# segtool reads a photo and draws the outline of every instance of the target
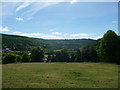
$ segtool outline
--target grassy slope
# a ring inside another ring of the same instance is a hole
[[[117,87],[118,83],[118,66],[116,65],[110,64],[92,63],[25,63],[21,64],[11,64],[3,65],[3,88],[25,88],[113,88]]]

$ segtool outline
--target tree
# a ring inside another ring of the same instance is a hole
[[[51,62],[52,58],[52,56],[50,55],[48,55],[47,60],[49,62]]]
[[[98,62],[97,55],[97,50],[96,52],[95,47],[91,46],[88,45],[88,46],[83,47],[82,50],[82,60],[80,61],[91,62]]]
[[[61,52],[59,51],[58,50],[55,54],[55,57],[54,58],[56,62],[62,62],[61,56]]]
[[[75,58],[75,54],[73,53],[71,53],[70,56],[69,62],[74,62],[76,57]]]
[[[15,63],[16,61],[16,55],[14,54],[8,54],[4,56],[3,59],[2,63],[5,64],[11,63]]]
[[[84,46],[82,49],[82,60],[85,62],[89,62],[90,60],[90,55],[89,50],[89,46]]]
[[[30,62],[31,60],[29,55],[27,54],[29,53],[24,53],[22,56],[22,62]]]
[[[75,56],[76,58],[75,57],[75,62],[81,62],[81,53],[80,49],[78,49]]]
[[[39,47],[34,47],[31,51],[31,56],[32,62],[43,62],[44,54],[43,50]]]
[[[22,62],[22,59],[20,55],[17,55],[16,58],[17,63],[18,62]]]
[[[55,55],[55,58],[57,62],[68,62],[69,61],[69,57],[68,53],[64,50],[60,51],[57,51]]]
[[[56,60],[55,55],[52,55],[51,58],[51,62],[56,62]]]
[[[61,60],[64,62],[68,62],[69,61],[69,57],[68,53],[64,50],[62,50],[61,53]]]
[[[120,47],[120,39],[119,38],[114,31],[110,30],[108,30],[104,35],[100,42],[100,46],[98,50],[98,54],[101,60],[105,62],[115,63],[120,64],[120,53],[119,55]]]
[[[94,49],[96,48],[92,46],[90,47],[89,48],[89,58],[91,62],[99,62],[96,49]]]

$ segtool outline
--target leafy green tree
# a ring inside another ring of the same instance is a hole
[[[120,39],[119,38],[114,31],[110,30],[108,30],[104,35],[100,42],[100,46],[98,50],[98,54],[101,60],[105,62],[116,63],[120,64],[120,52],[119,54],[120,50]]]
[[[69,54],[64,50],[62,50],[61,53],[61,60],[64,62],[68,62],[69,60]]]
[[[34,47],[31,51],[31,56],[32,62],[43,62],[44,54],[43,50],[39,47]]]
[[[82,55],[81,53],[82,57],[82,60],[85,62],[89,62],[90,59],[89,54],[89,48],[90,47],[86,46],[82,48]]]
[[[55,54],[55,61],[58,62],[63,62],[62,55],[61,56],[61,51],[57,51]]]
[[[16,55],[14,54],[9,54],[11,53],[8,54],[3,57],[3,61],[2,62],[3,64],[14,63],[16,62]]]
[[[24,53],[22,56],[22,62],[30,62],[31,60],[30,55],[29,57],[28,53]]]
[[[55,55],[52,55],[51,58],[51,62],[56,62],[56,59]]]
[[[97,56],[98,58],[97,54],[97,50],[96,52],[95,47],[91,46],[86,46],[82,48],[82,55],[81,53],[82,57],[82,60],[80,61],[91,62],[98,62]]]
[[[69,56],[67,52],[63,50],[61,51],[57,51],[55,55],[55,58],[57,62],[68,62],[69,60]]]
[[[81,62],[81,53],[80,49],[78,49],[75,56],[76,58],[75,57],[75,62]]]
[[[91,62],[99,62],[97,54],[97,49],[96,51],[95,47],[91,47],[93,46],[89,47],[89,58]]]
[[[16,57],[16,61],[18,62],[22,62],[22,56],[18,55]]]

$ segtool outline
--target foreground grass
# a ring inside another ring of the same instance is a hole
[[[2,66],[3,72],[3,88],[117,88],[118,86],[118,65],[109,64],[93,63],[23,63],[21,64],[10,64],[4,65]]]

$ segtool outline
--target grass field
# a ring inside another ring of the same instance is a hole
[[[118,86],[118,65],[101,63],[23,63],[21,64],[7,64],[2,66],[3,73],[3,88],[117,88]]]

